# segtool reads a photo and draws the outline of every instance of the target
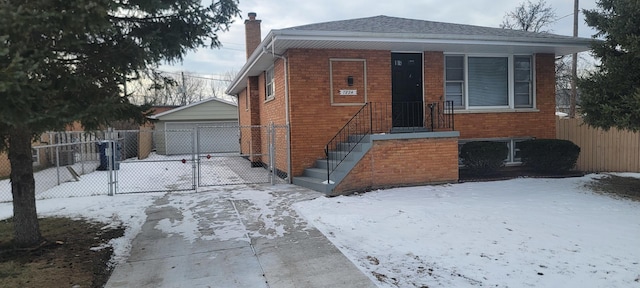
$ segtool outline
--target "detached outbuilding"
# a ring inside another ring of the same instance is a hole
[[[180,107],[151,116],[150,118],[156,120],[154,138],[157,153],[163,155],[173,155],[197,153],[226,153],[239,151],[238,112],[237,103],[217,98],[210,98],[192,104]]]

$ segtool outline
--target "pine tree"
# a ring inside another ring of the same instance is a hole
[[[601,61],[596,70],[580,80],[579,85],[581,93],[581,106],[584,122],[591,126],[602,128],[606,130],[614,127],[634,131],[640,130],[640,1],[634,0],[599,0],[597,3],[598,9],[584,11],[586,21],[589,26],[596,28],[598,32],[593,36],[604,41],[595,41],[592,46],[593,54]]]
[[[123,83],[156,67],[159,63],[180,61],[187,51],[206,46],[220,47],[217,33],[227,30],[233,18],[238,15],[237,0],[214,0],[210,6],[203,6],[200,0],[29,0],[0,0],[0,150],[8,151],[11,167],[10,175],[14,212],[14,241],[17,246],[32,246],[42,241],[37,219],[31,151],[32,140],[46,131],[61,129],[74,121],[80,121],[86,129],[94,129],[121,119],[144,121],[146,107],[133,105],[123,93]]]

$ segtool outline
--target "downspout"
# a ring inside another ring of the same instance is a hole
[[[292,169],[291,158],[291,133],[289,109],[289,93],[288,74],[288,70],[289,70],[287,57],[275,53],[275,37],[273,37],[270,44],[272,49],[271,54],[275,57],[284,60],[284,75],[285,97],[285,123],[287,127],[287,155],[287,169],[288,181],[290,185],[292,182],[292,177],[291,173]],[[266,52],[266,47],[263,46],[263,51]]]

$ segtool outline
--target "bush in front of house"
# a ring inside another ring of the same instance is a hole
[[[580,151],[580,147],[568,140],[554,139],[536,139],[521,142],[518,146],[520,150],[521,159],[524,165],[538,172],[556,173],[569,171],[575,167]]]
[[[480,141],[475,141],[471,142],[467,142],[462,146],[460,156],[464,165],[471,173],[484,175],[494,173],[504,165],[504,161],[508,155],[508,147],[502,142]]]

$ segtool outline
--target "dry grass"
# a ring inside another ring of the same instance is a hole
[[[106,243],[113,238],[121,237],[125,231],[121,228],[115,229],[102,229],[105,225],[101,223],[95,223],[65,218],[42,218],[40,222],[41,232],[47,241],[35,249],[16,249],[12,243],[13,225],[11,219],[0,221],[0,282],[2,287],[103,287],[111,273],[111,268],[108,264],[112,254],[112,249],[106,248],[95,251],[89,249]]]
[[[614,197],[631,199],[636,201],[640,201],[640,179],[631,177],[625,177],[613,175],[607,175],[593,181],[586,186],[595,192],[605,194]]]

